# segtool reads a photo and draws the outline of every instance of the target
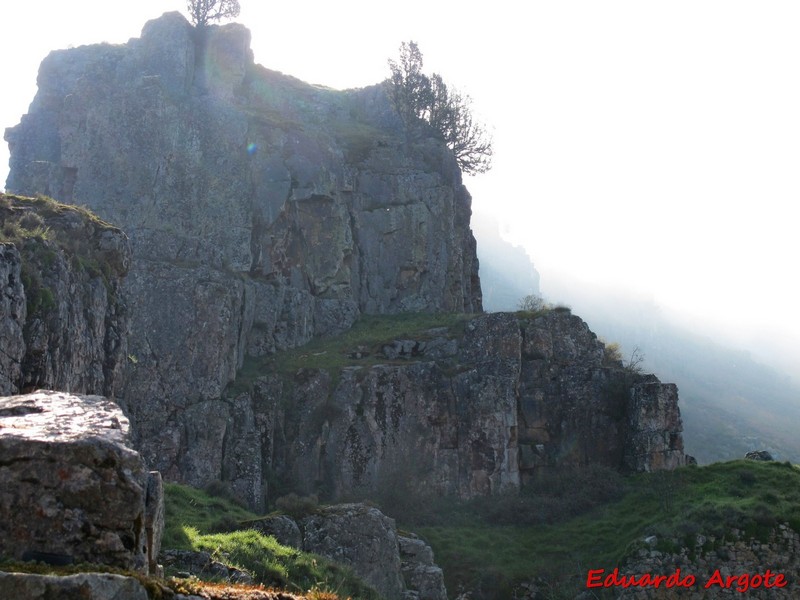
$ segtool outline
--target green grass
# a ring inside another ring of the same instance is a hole
[[[349,366],[369,366],[392,363],[381,354],[382,346],[397,339],[427,340],[435,336],[431,331],[444,328],[449,336],[458,337],[462,335],[464,323],[473,315],[446,313],[403,313],[392,315],[362,315],[351,329],[338,335],[316,339],[299,348],[278,352],[272,356],[257,358],[249,357],[245,359],[244,364],[229,392],[233,394],[248,390],[255,378],[266,373],[293,375],[300,369],[324,369],[335,375],[343,368]],[[406,360],[394,361],[405,365]],[[360,353],[361,357],[356,359],[356,353]]]
[[[53,217],[57,217],[69,212],[77,213],[84,219],[101,228],[116,229],[114,226],[102,220],[93,212],[84,206],[78,206],[61,203],[47,196],[41,195],[34,197],[28,197],[11,194],[6,194],[0,193],[0,209],[10,209],[15,206],[23,209],[27,206],[35,209],[38,214],[45,219]]]
[[[448,589],[456,589],[459,582],[494,591],[484,598],[507,598],[515,583],[540,576],[563,589],[579,590],[589,568],[614,568],[640,546],[645,535],[657,535],[659,551],[674,551],[682,546],[693,549],[698,532],[716,541],[706,541],[706,550],[730,536],[733,528],[762,541],[777,524],[786,523],[800,531],[800,470],[786,463],[762,463],[741,460],[702,467],[687,467],[675,471],[635,475],[625,478],[623,492],[619,498],[577,515],[548,515],[553,524],[497,524],[481,503],[467,503],[440,515],[442,523],[413,528],[433,546],[437,562],[444,570]],[[516,506],[511,515],[506,511],[506,521],[512,520],[515,514],[524,521],[524,507]],[[537,497],[533,496],[528,501],[533,507]]]
[[[255,514],[225,498],[213,496],[191,487],[172,483],[165,483],[165,500],[166,524],[162,544],[164,548],[189,550],[193,548],[193,543],[188,533],[189,528],[196,534],[197,532],[214,533],[235,523],[242,522],[257,518]]]
[[[259,583],[283,588],[295,592],[305,592],[314,589],[331,592],[357,600],[380,600],[380,596],[356,577],[348,568],[335,564],[324,558],[281,545],[272,537],[248,528],[248,521],[259,517],[225,498],[217,497],[187,486],[167,483],[165,487],[165,516],[166,524],[162,545],[163,549],[179,549],[209,552],[216,560],[250,572]],[[232,531],[217,532],[218,529],[236,529]]]

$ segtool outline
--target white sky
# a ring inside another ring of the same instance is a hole
[[[800,292],[794,263],[798,256],[798,201],[800,194],[800,4],[796,0],[763,2],[680,0],[482,2],[443,0],[411,0],[395,4],[356,0],[289,2],[243,0],[239,20],[251,29],[256,62],[305,80],[338,88],[363,86],[378,82],[388,74],[386,63],[404,39],[418,41],[429,71],[439,71],[448,82],[466,90],[495,134],[495,168],[489,174],[467,180],[476,206],[494,211],[508,224],[508,238],[525,246],[539,268],[559,271],[587,281],[609,283],[652,295],[660,305],[690,312],[700,323],[720,325],[743,340],[778,341],[789,352],[800,347]],[[144,22],[169,10],[184,10],[183,0],[85,0],[55,1],[31,0],[5,5],[0,105],[0,129],[17,123],[33,97],[38,64],[50,50],[103,41],[118,43],[139,35]],[[0,144],[0,184],[6,180],[8,153],[6,144]]]

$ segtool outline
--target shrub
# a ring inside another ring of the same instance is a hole
[[[519,300],[518,305],[518,310],[528,312],[538,312],[546,309],[547,306],[542,297],[537,294],[528,294]]]
[[[277,499],[275,503],[277,509],[291,517],[297,519],[316,513],[319,508],[319,498],[315,495],[300,496],[294,493],[290,493]]]

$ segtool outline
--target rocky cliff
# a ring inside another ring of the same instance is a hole
[[[295,490],[334,498],[429,492],[468,497],[536,484],[537,472],[567,465],[599,464],[633,471],[667,469],[685,464],[676,387],[649,376],[639,375],[606,358],[603,345],[580,318],[557,309],[540,315],[495,314],[449,320],[447,326],[424,327],[398,338],[382,339],[380,332],[369,342],[333,341],[268,361],[254,372],[269,372],[230,388],[227,397],[240,417],[233,423],[220,416],[210,422],[213,406],[196,422],[215,425],[193,428],[197,451],[183,463],[183,473],[220,472],[240,495],[256,506],[263,505],[277,481]],[[327,361],[324,367],[315,367],[315,359]],[[152,460],[167,453],[156,451]]]
[[[23,198],[0,194],[0,395],[40,388],[113,396],[119,387],[127,352],[127,307],[120,293],[120,282],[127,270],[130,259],[128,239],[120,230],[102,221],[87,211],[60,204],[46,198]]]
[[[239,420],[237,404],[219,400],[247,356],[258,356],[348,329],[360,314],[411,311],[477,312],[482,308],[474,239],[469,229],[470,199],[452,154],[437,140],[405,137],[381,87],[342,92],[309,85],[254,64],[247,30],[239,25],[211,26],[201,34],[176,12],[145,24],[141,37],[121,46],[99,45],[54,52],[41,65],[36,98],[19,125],[6,131],[12,158],[7,190],[51,194],[66,202],[84,203],[128,232],[134,255],[125,287],[131,314],[130,364],[121,398],[142,449],[159,452],[159,462],[181,478],[196,484],[219,475],[216,471],[193,472],[181,462],[202,462],[193,431],[209,422]]]
[[[344,92],[312,86],[253,64],[248,31],[238,24],[195,30],[175,12],[145,25],[141,37],[121,46],[97,45],[52,53],[40,66],[38,93],[21,123],[5,133],[12,152],[9,190],[51,193],[66,201],[85,203],[129,233],[133,253],[129,273],[117,296],[128,298],[131,324],[120,402],[131,420],[137,445],[148,463],[171,479],[199,486],[220,478],[257,509],[284,487],[336,499],[397,484],[467,497],[534,483],[538,469],[593,462],[636,470],[671,468],[684,461],[676,388],[630,373],[606,360],[603,346],[580,319],[562,311],[526,316],[502,314],[475,317],[379,340],[376,347],[351,346],[344,351],[320,350],[335,358],[333,366],[302,362],[283,369],[280,362],[297,346],[345,332],[364,316],[415,313],[479,313],[482,306],[474,239],[469,227],[470,199],[452,154],[439,140],[405,134],[381,86]],[[74,345],[53,343],[76,356],[86,354]],[[51,385],[68,390],[72,382]]]

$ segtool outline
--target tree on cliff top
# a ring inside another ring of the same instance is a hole
[[[234,18],[238,16],[240,12],[240,5],[238,0],[188,0],[187,6],[191,19],[195,26],[199,27],[203,27],[212,21],[216,21],[227,18]]]
[[[483,173],[491,169],[492,141],[484,126],[475,120],[472,113],[470,97],[448,87],[439,74],[428,76],[422,72],[423,58],[417,44],[412,41],[401,43],[399,60],[388,60],[391,72],[389,94],[393,105],[407,130],[424,123],[430,125],[453,152],[461,170],[466,174]]]

